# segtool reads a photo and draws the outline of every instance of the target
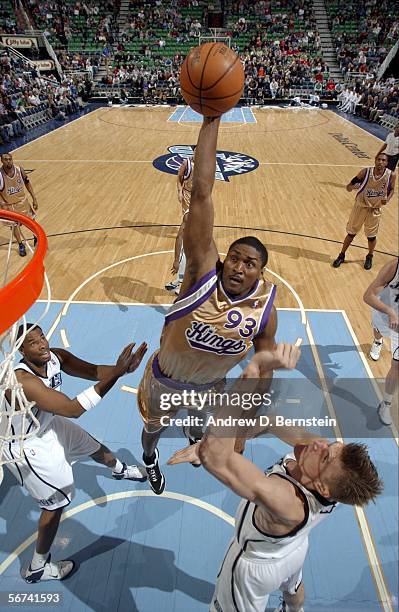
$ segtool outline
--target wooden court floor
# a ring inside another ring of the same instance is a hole
[[[176,176],[156,170],[151,162],[173,145],[196,143],[199,123],[167,122],[173,111],[168,108],[101,108],[14,151],[15,162],[32,171],[30,177],[39,201],[39,220],[49,237],[49,251],[45,261],[54,299],[66,300],[87,278],[105,268],[87,287],[83,286],[74,297],[79,300],[154,303],[167,303],[173,299],[162,289],[168,278],[173,256],[165,252],[173,249],[176,227],[181,221],[176,195]],[[362,300],[364,290],[381,267],[397,253],[398,219],[398,193],[384,211],[375,258],[372,272],[363,270],[364,248],[351,248],[347,257],[348,262],[337,271],[330,264],[339,252],[354,195],[346,192],[345,186],[362,167],[371,165],[381,143],[379,139],[330,111],[307,109],[263,109],[253,111],[257,122],[222,124],[217,149],[243,153],[257,159],[260,165],[254,172],[230,177],[230,181],[216,181],[214,190],[216,239],[220,252],[225,252],[230,242],[241,235],[254,234],[265,243],[269,251],[269,268],[289,283],[307,308],[345,310],[363,349],[367,354],[371,339],[370,312]],[[287,287],[279,282],[277,307],[297,307],[296,301]],[[389,350],[378,363],[370,365],[375,376],[384,376],[389,366]],[[8,231],[4,227],[0,229],[0,252],[5,256]],[[354,244],[366,247],[366,238],[359,234]],[[23,263],[15,256],[15,266]],[[125,263],[109,266],[126,259]]]

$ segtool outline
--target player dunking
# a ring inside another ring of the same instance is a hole
[[[174,291],[178,296],[184,276],[186,265],[186,258],[183,246],[183,238],[185,225],[189,210],[191,195],[195,152],[192,159],[187,158],[183,160],[182,164],[180,165],[177,177],[177,184],[178,200],[182,208],[182,220],[175,241],[174,256],[174,260],[171,272],[178,275],[176,280],[165,285],[165,289],[169,291]]]
[[[346,251],[363,225],[365,234],[367,238],[369,251],[365,260],[364,267],[367,271],[372,268],[373,253],[376,245],[381,213],[381,207],[385,206],[393,196],[395,186],[396,176],[387,168],[388,156],[384,153],[379,153],[376,158],[374,167],[364,168],[351,181],[346,188],[349,192],[358,189],[354,205],[346,227],[347,234],[341,252],[332,264],[334,268],[338,268],[345,260]]]
[[[1,154],[2,167],[0,169],[0,208],[27,215],[34,219],[38,207],[38,203],[30,181],[23,168],[14,165],[11,153]],[[26,256],[26,248],[23,242],[19,224],[12,224],[14,236],[18,243],[20,256]],[[25,186],[32,198],[32,204],[30,204],[25,192]],[[33,243],[36,244],[36,236]]]
[[[184,248],[187,259],[186,270],[179,297],[167,313],[158,351],[149,359],[138,392],[138,402],[144,425],[142,434],[143,454],[150,485],[155,493],[160,494],[164,490],[165,479],[159,468],[157,444],[164,426],[162,418],[165,414],[160,405],[160,394],[175,394],[182,388],[200,391],[213,388],[224,380],[227,373],[255,346],[256,355],[252,359],[258,361],[262,377],[271,378],[270,368],[263,366],[263,350],[275,350],[275,335],[277,324],[277,314],[274,306],[275,286],[263,279],[262,273],[268,258],[267,250],[256,237],[243,237],[232,243],[222,265],[213,237],[214,209],[212,199],[212,190],[215,177],[216,147],[220,118],[204,118],[196,148],[191,203],[184,233]],[[176,409],[172,408],[167,414],[171,416]]]

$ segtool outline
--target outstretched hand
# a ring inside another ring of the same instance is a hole
[[[279,343],[274,350],[265,350],[257,352],[243,372],[241,378],[259,378],[266,373],[276,369],[291,369],[295,368],[301,353],[299,347],[286,343]]]
[[[168,465],[173,465],[181,463],[194,463],[197,465],[201,465],[201,462],[199,458],[199,450],[200,442],[195,443],[197,444],[192,445],[175,452],[169,459],[167,462]]]
[[[115,366],[117,369],[120,376],[135,371],[139,366],[148,348],[145,342],[141,344],[135,353],[132,353],[136,343],[132,342],[124,348],[122,352],[118,358],[117,362]]]

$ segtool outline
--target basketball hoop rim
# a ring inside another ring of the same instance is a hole
[[[0,220],[5,220],[18,223],[30,229],[37,238],[37,244],[32,258],[22,271],[12,280],[0,290],[0,334],[2,334],[10,328],[34,303],[40,295],[44,282],[44,259],[47,249],[48,243],[46,234],[40,225],[32,219],[24,215],[2,209],[0,211]]]

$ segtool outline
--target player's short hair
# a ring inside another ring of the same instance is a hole
[[[388,160],[388,154],[385,153],[385,152],[381,152],[377,154],[375,159],[376,159],[382,155],[386,157]]]
[[[331,498],[339,502],[352,505],[364,506],[369,502],[374,500],[383,490],[383,483],[379,476],[376,468],[369,456],[367,446],[359,443],[349,443],[344,446],[340,455],[341,467],[340,473],[329,486]]]
[[[247,236],[238,239],[232,243],[229,247],[229,251],[237,245],[240,244],[246,244],[254,248],[258,252],[261,257],[261,262],[262,268],[267,265],[268,259],[268,252],[265,246],[261,243],[259,239],[253,236]]]
[[[26,331],[25,335],[27,335],[31,330],[36,328],[41,329],[39,326],[32,323],[27,323],[26,326]],[[21,324],[18,329],[17,336],[17,340],[19,340],[24,334],[24,326],[25,325]]]

